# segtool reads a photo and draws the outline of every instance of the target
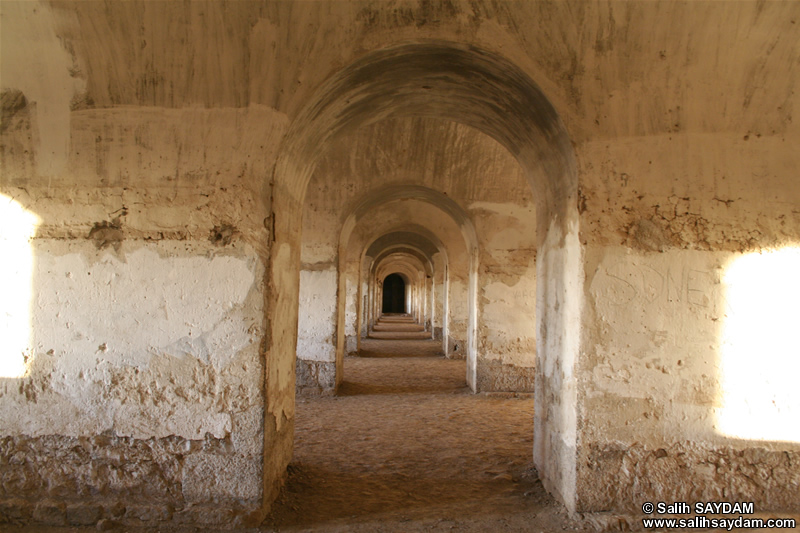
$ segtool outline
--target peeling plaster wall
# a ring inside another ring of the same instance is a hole
[[[197,256],[197,251],[214,252],[210,245],[197,248],[171,240],[120,253],[98,252],[93,243],[67,243],[48,239],[35,241],[34,297],[31,324],[31,351],[27,360],[31,383],[20,388],[45,389],[51,394],[36,394],[35,405],[24,407],[28,398],[16,397],[6,412],[4,430],[39,435],[53,432],[69,436],[98,433],[111,429],[121,436],[143,438],[175,435],[188,439],[202,439],[207,432],[219,439],[231,432],[230,414],[218,412],[208,402],[218,393],[217,374],[231,366],[247,373],[255,355],[244,356],[241,352],[257,350],[258,339],[251,334],[260,330],[263,308],[258,295],[263,269],[249,249],[239,251],[240,256]],[[159,391],[182,373],[209,380],[194,398],[168,397],[173,391]],[[259,402],[261,384],[240,374],[233,376],[227,386],[249,392],[242,400],[245,407]],[[112,384],[119,386],[118,391],[106,391]],[[234,365],[236,357],[246,358]]]
[[[23,513],[39,512],[50,500],[80,506],[87,503],[83,495],[92,492],[91,513],[141,523],[166,512],[178,521],[215,520],[212,509],[224,502],[238,523],[260,509],[262,503],[263,423],[263,365],[259,349],[263,327],[263,263],[247,244],[231,245],[221,250],[211,243],[166,240],[155,243],[122,242],[116,251],[98,250],[93,241],[38,239],[34,241],[33,293],[30,350],[27,354],[27,372],[23,378],[3,378],[1,392],[3,488],[0,498]]]
[[[535,210],[531,204],[476,202],[470,205],[469,211],[474,218],[481,245],[478,303],[479,310],[477,379],[479,391],[499,391],[532,392],[534,387],[534,374],[536,354],[536,221]]]
[[[731,268],[747,254],[675,249],[647,253],[620,246],[587,251],[587,302],[593,318],[593,328],[583,333],[593,341],[589,356],[581,366],[582,412],[592,414],[582,420],[583,434],[579,458],[579,508],[611,507],[635,512],[635,505],[623,500],[633,491],[639,499],[666,501],[714,500],[755,501],[756,507],[796,511],[800,486],[800,476],[792,467],[800,453],[800,446],[790,429],[800,411],[798,397],[779,376],[794,373],[796,348],[779,360],[771,353],[747,353],[751,362],[743,363],[735,347],[753,335],[741,321],[735,322],[737,314],[770,316],[781,325],[787,309],[781,294],[761,295],[759,311],[743,309],[740,301],[732,301],[730,291],[742,289],[725,282]],[[772,352],[771,337],[786,338],[785,331],[760,330],[757,345]],[[764,431],[753,427],[754,421],[769,419],[779,440],[763,438]],[[737,417],[742,435],[726,433],[725,417]],[[743,282],[747,291],[753,282],[765,290],[774,284],[757,279]],[[598,481],[614,484],[614,490],[596,491]],[[744,371],[751,377],[730,382],[732,373]],[[778,276],[780,272],[770,268],[758,276]],[[692,483],[684,482],[686,471],[692,472]],[[747,398],[748,410],[735,398]],[[790,294],[799,293],[788,279]],[[740,334],[730,332],[730,327],[739,328]]]
[[[264,171],[286,126],[286,118],[266,109],[237,110],[79,109],[69,113],[69,149],[60,168],[46,176],[40,163],[47,148],[36,132],[43,108],[29,92],[10,116],[4,91],[0,193],[39,219],[30,247],[33,258],[30,343],[25,377],[0,377],[0,472],[4,481],[0,495],[1,519],[32,519],[47,523],[89,525],[104,517],[136,526],[161,522],[248,525],[259,521],[275,482],[265,483],[265,437],[264,359],[265,275],[269,236],[268,212],[260,198]]]
[[[321,270],[302,269],[300,275],[300,302],[298,319],[297,366],[297,381],[298,391],[307,392],[332,392],[335,386],[336,342],[336,322],[337,272],[334,265]]]
[[[579,366],[580,438],[577,475],[578,509],[612,508],[637,513],[635,501],[754,501],[757,509],[797,511],[800,498],[800,476],[796,467],[800,444],[790,433],[800,409],[800,400],[780,376],[795,375],[796,350],[785,334],[797,293],[795,276],[782,270],[798,262],[789,255],[778,262],[770,258],[775,251],[800,244],[796,158],[782,148],[799,137],[795,131],[766,136],[673,134],[588,144],[580,149],[586,166],[582,186],[586,276],[583,342],[587,349]],[[731,284],[730,277],[742,260],[766,265]],[[758,298],[744,305],[737,294],[754,290]],[[726,427],[725,417],[737,419],[738,434]],[[744,372],[747,378],[731,380],[732,372]],[[768,420],[773,429],[757,428]],[[737,316],[751,316],[745,324]]]
[[[357,327],[358,297],[358,263],[354,262],[349,262],[344,273],[345,279],[345,314],[344,319],[345,329],[344,333],[345,337],[345,344],[344,351],[346,355],[353,355],[357,353],[357,337],[358,331]]]
[[[434,290],[434,299],[433,303],[434,309],[434,320],[432,326],[432,332],[435,340],[442,340],[444,346],[446,342],[446,321],[447,307],[445,303],[447,292],[445,274],[445,261],[442,253],[437,253],[433,255],[434,276],[433,280]]]
[[[469,312],[468,281],[462,278],[455,273],[451,271],[450,282],[448,296],[449,321],[448,326],[448,345],[446,354],[449,358],[460,359],[467,359],[468,320]]]
[[[553,283],[545,285],[537,294],[537,310],[539,330],[537,334],[537,351],[540,356],[535,371],[535,400],[537,407],[534,418],[534,443],[533,458],[545,487],[559,498],[570,511],[576,511],[578,495],[577,489],[578,397],[579,386],[575,368],[581,354],[582,301],[578,295],[584,287],[580,286],[569,287],[566,283],[580,281],[584,264],[576,226],[566,233],[554,222],[548,229],[546,240],[539,250],[537,274],[540,279],[553,279]],[[555,276],[555,272],[564,273],[563,277]]]
[[[336,354],[337,344],[336,319],[338,287],[338,275],[337,246],[340,214],[332,209],[320,211],[312,201],[304,204],[302,237],[299,306],[298,315],[296,376],[298,392],[305,394],[334,393],[336,385]]]

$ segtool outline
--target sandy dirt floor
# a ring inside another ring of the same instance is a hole
[[[533,402],[532,395],[473,395],[465,385],[465,361],[435,356],[442,344],[431,340],[364,340],[360,357],[348,357],[345,362],[344,383],[338,397],[298,398],[294,460],[290,466],[287,484],[266,525],[280,531],[561,531],[570,524],[563,509],[543,489],[532,466]]]

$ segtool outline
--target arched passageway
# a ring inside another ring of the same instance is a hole
[[[409,185],[380,187],[354,199],[344,211],[341,234],[323,233],[318,228],[335,226],[342,216],[338,210],[333,218],[322,209],[326,201],[315,188],[311,190],[308,205],[317,206],[316,210],[306,209],[304,224],[310,230],[304,234],[301,269],[300,314],[297,355],[298,390],[311,393],[332,391],[342,382],[342,362],[345,354],[354,354],[382,311],[381,279],[394,271],[392,259],[406,258],[401,262],[408,267],[406,310],[434,337],[441,341],[444,353],[462,358],[468,357],[466,340],[470,331],[476,331],[477,308],[469,305],[469,287],[477,275],[477,266],[469,260],[477,257],[477,238],[471,220],[459,205],[445,195],[425,187]],[[335,250],[328,242],[338,239],[338,256],[323,256],[313,250]],[[323,180],[320,190],[329,188]],[[327,217],[327,223],[313,223]],[[338,287],[328,280],[338,279]],[[321,180],[315,175],[314,185]]]
[[[349,272],[348,265],[358,266],[357,259],[361,262],[360,281],[368,287],[372,284],[371,272],[383,262],[385,257],[403,248],[417,250],[417,257],[422,262],[427,288],[418,287],[426,296],[422,302],[425,309],[415,308],[418,318],[432,334],[442,341],[442,349],[446,355],[475,361],[475,352],[469,352],[467,338],[477,330],[477,307],[471,304],[469,287],[476,285],[478,248],[477,236],[471,220],[460,206],[445,195],[425,187],[409,185],[382,187],[370,192],[358,201],[351,217],[346,219],[339,248],[347,251],[340,255],[341,271]],[[356,312],[370,325],[376,316],[367,308]],[[474,364],[469,364],[466,370],[468,383],[473,384]],[[340,323],[338,327],[347,329],[347,324]],[[347,230],[352,224],[352,232]]]
[[[580,246],[577,237],[577,181],[570,141],[553,107],[536,86],[523,72],[500,56],[476,48],[437,42],[405,44],[368,54],[323,84],[316,97],[294,120],[275,169],[272,208],[275,213],[274,244],[271,249],[271,307],[289,310],[288,321],[271,320],[267,389],[268,409],[275,417],[291,419],[294,402],[294,353],[292,338],[286,339],[285,331],[296,331],[298,281],[300,217],[307,186],[318,159],[341,132],[390,116],[423,116],[440,118],[473,127],[495,139],[516,157],[535,195],[537,223],[537,377],[537,419],[534,455],[545,485],[572,509],[574,505],[576,397],[572,371],[579,345],[581,277]],[[469,280],[466,312],[477,309],[477,277]],[[468,353],[476,353],[477,330],[469,328],[466,340]],[[469,262],[477,268],[479,258],[471,257]],[[340,334],[336,343],[344,343]]]
[[[0,327],[11,333],[0,391],[2,488],[0,518],[71,524],[116,517],[123,501],[122,526],[252,526],[269,507],[291,456],[293,428],[306,423],[295,399],[298,377],[333,383],[343,374],[337,366],[376,318],[380,276],[402,267],[412,283],[406,310],[447,352],[468,351],[470,385],[480,392],[534,380],[536,400],[533,453],[542,480],[573,512],[640,513],[642,502],[734,497],[768,513],[799,510],[800,446],[794,329],[800,206],[800,120],[798,2],[519,2],[487,0],[380,2],[96,2],[0,2],[3,41],[0,209],[11,217],[2,226],[4,281]],[[409,236],[361,255],[370,238],[408,230],[408,216],[426,213],[416,197],[401,198],[366,214],[376,232],[341,245],[344,212],[376,189],[422,186],[453,199],[474,224],[477,245],[462,255],[440,216],[416,216],[413,220],[440,240],[433,252]],[[316,208],[331,217],[305,217]],[[304,239],[316,232],[331,239]]]

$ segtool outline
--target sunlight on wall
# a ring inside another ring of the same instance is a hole
[[[25,374],[30,350],[33,258],[33,253],[30,242],[40,221],[39,217],[23,208],[18,202],[0,193],[0,263],[0,349],[0,377],[21,377]]]
[[[727,294],[727,309],[721,346],[722,404],[719,413],[719,431],[728,436],[746,439],[800,442],[800,388],[797,382],[800,377],[800,343],[797,338],[800,331],[800,247],[789,247],[769,252],[748,254],[732,262],[724,275]]]

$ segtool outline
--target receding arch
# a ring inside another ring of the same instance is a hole
[[[410,253],[403,251],[390,251],[382,255],[381,259],[372,262],[369,279],[376,283],[376,289],[382,293],[384,289],[383,282],[388,275],[396,273],[404,277],[406,285],[406,311],[419,321],[424,323],[424,316],[426,311],[427,297],[422,287],[423,283],[428,277],[428,265],[425,259],[414,252]],[[380,301],[376,299],[373,311],[373,316],[376,320],[382,313]]]
[[[370,211],[383,204],[394,201],[406,199],[416,199],[433,204],[446,213],[458,224],[467,227],[468,231],[472,224],[470,217],[455,201],[440,192],[421,185],[391,185],[372,190],[356,200],[350,209],[346,210],[343,219],[343,235],[346,239],[353,223]]]
[[[391,202],[407,199],[412,199],[422,201],[434,206],[450,217],[460,229],[468,248],[469,254],[477,259],[478,249],[478,242],[477,233],[471,219],[461,206],[450,198],[443,194],[427,187],[416,185],[391,185],[370,191],[355,201],[353,205],[346,211],[342,221],[342,230],[340,234],[340,253],[346,246],[359,219],[371,211]],[[431,238],[433,234],[430,230],[418,224],[409,224],[404,226],[408,231]],[[397,231],[404,231],[399,226]]]
[[[439,117],[472,126],[492,137],[508,149],[531,175],[529,180],[545,211],[549,206],[561,211],[569,199],[573,199],[578,191],[574,157],[569,137],[557,112],[541,90],[523,71],[500,55],[471,45],[439,41],[418,41],[400,44],[369,53],[338,72],[316,91],[316,96],[299,114],[290,128],[276,167],[276,177],[287,173],[295,177],[284,185],[292,197],[302,199],[314,165],[332,137],[344,130],[394,115],[410,115]]]
[[[413,246],[430,259],[435,252],[441,254],[446,258],[448,253],[447,248],[439,237],[429,229],[419,224],[410,223],[397,225],[371,240],[361,251],[360,258],[368,257],[377,257],[380,251],[395,245]]]
[[[379,248],[380,252],[375,257],[373,261],[377,263],[383,258],[389,254],[400,253],[413,256],[419,259],[425,267],[425,272],[429,275],[432,271],[432,256],[427,253],[414,244],[408,244],[398,243]],[[371,254],[366,254],[371,257]]]
[[[393,231],[374,240],[365,251],[365,255],[375,257],[389,249],[400,247],[408,247],[413,249],[430,261],[434,254],[443,252],[444,247],[441,248],[434,243],[432,239],[414,231]]]
[[[283,318],[269,320],[266,351],[266,425],[275,436],[266,446],[264,480],[271,486],[280,478],[291,456],[294,409],[294,368],[299,278],[299,238],[305,190],[317,161],[333,137],[345,130],[393,115],[417,115],[443,118],[474,127],[497,140],[517,158],[535,194],[537,209],[537,348],[535,412],[534,460],[544,485],[572,511],[576,509],[577,391],[574,372],[581,341],[581,306],[583,299],[583,275],[577,204],[577,167],[569,136],[553,105],[524,71],[500,55],[471,45],[434,41],[407,42],[365,54],[320,85],[311,100],[293,120],[281,148],[265,198],[272,213],[272,241],[267,288],[269,309],[281,309]]]
[[[395,251],[403,251],[416,255],[425,265],[427,275],[441,278],[441,311],[440,315],[441,325],[439,331],[443,352],[446,353],[448,344],[448,280],[447,275],[448,251],[439,237],[427,228],[417,224],[402,224],[391,228],[380,236],[374,238],[364,246],[359,256],[358,291],[356,302],[356,329],[357,335],[356,348],[360,349],[362,336],[366,336],[368,330],[372,323],[371,309],[362,294],[364,283],[368,283],[374,266],[380,263],[384,257]],[[435,305],[434,282],[431,281],[431,304],[430,329],[433,337],[435,333],[434,322],[436,318],[434,314]],[[433,265],[438,262],[442,267],[442,272],[437,272]],[[368,287],[367,294],[371,294],[372,290]]]
[[[360,197],[352,203],[350,212],[342,217],[343,221],[339,247],[339,272],[345,271],[348,246],[358,222],[369,214],[392,203],[407,200],[416,200],[429,205],[441,213],[453,223],[460,233],[467,251],[466,296],[466,330],[462,339],[466,347],[463,351],[467,360],[466,371],[466,381],[473,391],[477,390],[477,334],[478,314],[477,295],[479,259],[480,252],[477,232],[471,218],[459,204],[444,194],[424,186],[412,185],[392,185],[374,189]],[[397,227],[396,232],[406,231],[423,235],[433,235],[430,230],[417,224],[405,224]],[[344,329],[344,313],[342,309],[343,303],[340,299],[337,327],[338,332]],[[450,345],[448,328],[445,326],[442,331],[443,350],[447,353]],[[445,305],[443,312],[443,320],[447,321],[451,316],[449,306]],[[341,343],[337,351],[337,362],[343,359],[344,347]],[[347,293],[344,281],[340,277],[339,295]],[[446,249],[437,236],[440,250]],[[445,255],[445,265],[449,264],[449,256]],[[337,368],[342,368],[342,364],[337,364]],[[445,288],[446,296],[450,289]]]

